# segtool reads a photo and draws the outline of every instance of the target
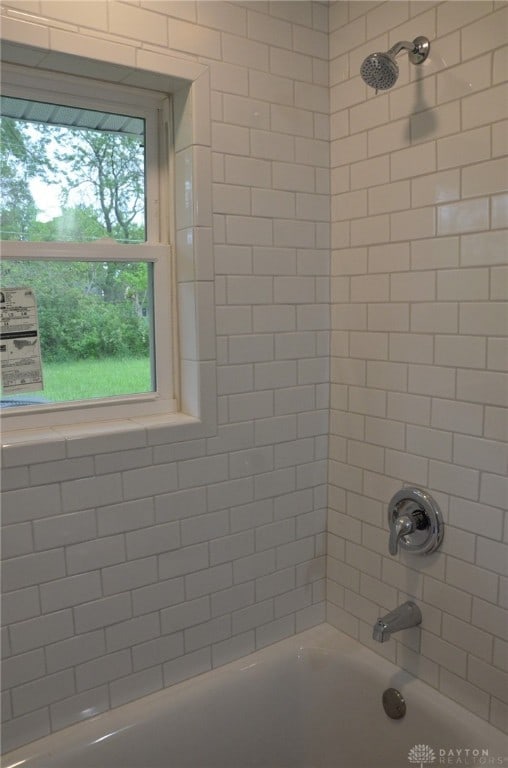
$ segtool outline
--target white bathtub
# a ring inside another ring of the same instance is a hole
[[[488,766],[508,765],[508,743],[502,733],[328,625],[321,625],[228,665],[69,728],[5,755],[2,764],[5,768],[154,768],[412,768],[432,765]],[[399,689],[405,697],[408,712],[402,720],[389,719],[381,705],[382,692],[390,686]],[[418,744],[429,748],[422,763],[415,760],[416,752],[408,753]]]

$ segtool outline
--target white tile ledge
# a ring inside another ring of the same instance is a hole
[[[174,413],[165,415],[103,421],[87,422],[83,423],[31,429],[22,429],[2,432],[1,439],[2,451],[10,451],[21,447],[34,446],[42,446],[48,443],[57,443],[65,441],[78,441],[82,439],[118,436],[127,433],[146,431],[163,428],[166,436],[171,433],[171,428],[182,427],[198,427],[203,425],[201,420],[183,413]],[[176,440],[186,439],[179,434]],[[193,431],[189,435],[189,440],[194,437]]]

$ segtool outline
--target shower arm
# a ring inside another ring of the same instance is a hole
[[[425,37],[421,36],[416,38],[413,42],[405,41],[399,41],[389,49],[388,54],[393,57],[397,56],[402,50],[407,50],[410,61],[414,64],[421,64],[427,57],[429,52],[430,46],[429,40]]]

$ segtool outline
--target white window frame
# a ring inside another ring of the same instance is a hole
[[[5,430],[49,427],[62,424],[120,419],[128,419],[170,414],[177,412],[176,383],[178,379],[177,361],[174,353],[177,338],[176,313],[173,309],[174,273],[170,233],[175,231],[171,190],[173,161],[171,121],[171,103],[168,94],[63,74],[14,65],[4,64],[2,71],[2,89],[4,94],[14,97],[130,115],[144,119],[146,130],[146,242],[138,245],[120,244],[109,242],[78,243],[2,241],[2,257],[11,259],[78,260],[149,262],[153,264],[153,349],[152,369],[156,380],[155,392],[5,409],[1,413]]]

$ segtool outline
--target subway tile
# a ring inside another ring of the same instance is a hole
[[[428,632],[422,631],[421,651],[422,655],[429,658],[460,677],[465,678],[466,674],[467,658],[465,651],[457,648],[455,644],[447,642]]]
[[[351,176],[351,189],[354,190],[373,187],[374,186],[386,184],[390,181],[390,171],[389,158],[386,156],[377,157],[366,160],[352,156],[349,160],[352,164],[350,172]],[[347,153],[350,147],[344,147]],[[358,158],[360,162],[353,161]],[[392,176],[392,181],[396,178]]]
[[[406,149],[407,145],[407,141],[410,134],[410,124],[409,117],[405,117],[400,120],[392,120],[386,125],[370,129],[368,132],[368,156],[372,157],[394,151]]]
[[[415,332],[432,333],[456,333],[458,329],[458,307],[457,303],[451,302],[440,302],[426,303],[422,302],[411,306],[411,330]]]
[[[39,584],[57,579],[65,575],[64,549],[54,549],[49,551],[18,556],[5,561],[3,568],[3,590],[8,591],[15,590],[35,584]]]
[[[131,602],[129,594],[124,593],[122,594],[93,601],[74,608],[74,612],[76,627],[76,631],[80,633],[103,627],[131,617]]]
[[[246,10],[238,6],[230,7],[228,3],[218,2],[211,4],[197,4],[197,19],[198,25],[200,25],[240,35],[245,34],[246,30]]]
[[[467,25],[491,11],[492,7],[490,3],[486,3],[481,0],[477,1],[473,0],[472,2],[452,3],[448,3],[441,6],[437,9],[437,28],[440,36],[454,29],[458,29]]]
[[[470,682],[504,702],[508,704],[508,697],[506,692],[508,688],[508,677],[505,673],[482,660],[475,657],[471,656],[468,671],[468,678]]]
[[[437,145],[438,168],[441,169],[464,165],[464,158],[467,158],[469,162],[476,162],[489,159],[490,155],[490,133],[488,128],[480,128],[470,131],[464,131],[451,137],[438,140]]]
[[[508,183],[508,160],[501,158],[466,167],[462,169],[462,197],[476,197],[482,195],[503,192],[507,189]]]
[[[470,202],[466,201],[452,204],[439,206],[437,213],[438,217],[437,230],[439,235],[459,234],[463,232],[478,230],[487,229],[489,224],[489,204],[487,198],[481,198]]]
[[[406,391],[408,386],[407,367],[405,364],[381,361],[367,361],[367,386],[394,391]]]
[[[159,15],[146,10],[129,6],[124,14],[120,6],[111,6],[109,17],[109,22],[110,28],[115,30],[115,34],[135,39],[139,39],[139,31],[142,27],[144,35],[146,33],[146,41],[150,43],[165,46],[168,42],[166,25],[161,24]]]
[[[373,187],[368,190],[369,210],[369,214],[379,214],[394,211],[399,211],[410,207],[410,181],[402,181],[377,187]],[[417,202],[412,202],[415,206]]]
[[[102,573],[103,591],[105,596],[122,592],[126,590],[134,589],[148,584],[153,583],[157,580],[157,562],[155,557],[151,557],[136,560],[111,566],[103,569]]]
[[[433,362],[434,356],[434,337],[429,334],[419,334],[391,333],[389,336],[389,359],[396,361],[403,362],[424,363],[428,364]],[[407,283],[404,279],[401,284],[400,282],[392,283],[392,291],[396,288],[403,291],[406,289]],[[430,290],[430,281],[426,288],[424,285],[424,290]],[[416,284],[413,288],[420,290]],[[397,276],[392,275],[392,280]],[[410,282],[410,287],[413,287]]]
[[[506,28],[508,21],[506,8],[502,8],[495,13],[489,14],[465,27],[462,31],[462,53],[463,59],[468,58],[472,58],[477,55],[498,47],[506,42],[503,32]],[[474,5],[478,8],[478,3]]]
[[[500,121],[492,125],[492,153],[494,157],[508,154],[507,121]]]
[[[48,549],[75,543],[86,540],[95,538],[97,533],[95,519],[95,515],[93,510],[86,510],[78,512],[33,522],[35,545],[36,549]]]
[[[69,512],[90,508],[97,506],[110,504],[122,501],[121,475],[117,473],[115,474],[62,482],[62,502],[65,509]]]
[[[431,301],[435,299],[435,273],[431,271],[425,272],[411,272],[394,274],[390,276],[390,297],[392,301],[408,301],[412,302],[427,301]]]
[[[504,264],[506,260],[506,234],[503,232],[485,232],[475,235],[465,235],[461,238],[462,242],[461,255],[461,265],[466,267],[473,266],[484,266],[499,264]]]
[[[450,461],[452,456],[452,434],[441,430],[431,429],[414,425],[407,425],[407,450],[411,453],[432,458],[440,459],[446,461]]]
[[[508,481],[505,476],[483,473],[482,475],[480,493],[480,501],[496,506],[502,509],[506,508],[508,497]]]
[[[241,95],[248,95],[248,70],[244,67],[217,61],[210,62],[211,87],[213,90]]]
[[[460,270],[439,270],[437,277],[437,296],[438,300],[451,301],[480,301],[488,298],[489,288],[489,276],[487,269],[462,269]]]
[[[350,356],[355,357],[373,359],[387,359],[388,355],[388,334],[384,333],[368,332],[356,332],[352,331],[350,334]]]
[[[489,339],[488,344],[487,361],[489,369],[508,371],[508,339]]]
[[[481,435],[483,430],[483,410],[482,406],[470,403],[443,399],[434,398],[432,401],[432,412],[431,425],[435,427],[461,433],[476,435]]]
[[[468,466],[502,475],[508,473],[508,447],[502,444],[498,441],[492,441],[474,437],[456,435],[454,439],[454,458],[456,462],[464,466]]]
[[[460,129],[460,101],[453,101],[453,102],[422,111],[415,114],[410,117],[411,131],[411,139],[413,144],[427,141],[430,135],[435,139],[452,134],[457,133]]]
[[[472,624],[494,635],[502,638],[506,640],[508,637],[508,633],[507,610],[474,596],[472,610]]]
[[[368,306],[368,329],[374,331],[374,330],[383,331],[409,331],[409,305],[405,303],[378,304],[370,303]]]
[[[222,40],[222,57],[224,61],[235,64],[247,67],[252,67],[264,70],[268,70],[268,65],[269,57],[268,53],[269,49],[264,43],[223,32],[221,36]]]
[[[508,404],[507,374],[487,371],[461,370],[457,370],[457,396],[461,399],[468,400],[489,405],[502,406],[506,407]]]
[[[33,552],[34,548],[33,543],[32,528],[29,522],[25,523],[15,524],[9,526],[5,526],[3,532],[1,546],[2,544],[2,558],[6,559]]]
[[[431,398],[418,395],[402,393],[393,393],[389,392],[387,399],[387,415],[390,420],[407,422],[413,424],[427,425],[430,423],[431,405]]]
[[[13,705],[13,713],[16,715],[21,715],[47,705],[71,695],[75,693],[74,676],[72,670],[67,670],[50,675],[46,675],[44,678],[21,685],[15,688],[12,693]]]
[[[457,168],[447,171],[443,171],[433,174],[416,178],[411,181],[412,203],[414,207],[432,205],[460,199],[460,172]]]
[[[39,648],[32,651],[7,658],[3,662],[3,669],[2,676],[4,689],[15,687],[44,676],[45,672],[44,655],[43,650]]]
[[[491,58],[489,54],[449,69],[437,75],[438,103],[458,99],[489,87],[491,75]]]
[[[466,621],[470,621],[473,601],[471,594],[462,589],[458,589],[450,584],[439,581],[427,575],[424,576],[423,596],[425,601],[450,614]]]
[[[479,490],[479,471],[466,468],[449,463],[434,461],[431,460],[429,467],[429,481],[430,487],[458,496],[468,498],[475,501],[478,500]]]
[[[462,111],[462,124],[463,130],[475,128],[476,126],[487,125],[505,119],[508,115],[507,97],[508,93],[508,86],[505,84],[501,84],[484,91],[463,98],[461,103]]]
[[[23,589],[5,593],[2,597],[2,619],[4,626],[16,623],[40,615],[41,611],[40,606],[39,590],[38,586],[32,586]]]
[[[471,368],[484,368],[486,351],[485,344],[485,339],[478,336],[450,335],[440,335],[435,337],[435,361],[437,365],[453,366]]]
[[[385,465],[385,471],[388,476],[393,477],[397,477],[406,482],[413,483],[417,485],[427,486],[428,470],[428,462],[426,458],[392,450],[386,450]]]
[[[390,230],[392,239],[397,240],[411,240],[429,237],[435,235],[435,219],[434,210],[429,207],[396,213],[392,213],[390,217]]]
[[[46,645],[71,636],[74,631],[73,627],[72,614],[70,610],[62,610],[45,616],[37,617],[18,623],[10,627],[11,650],[13,654],[17,654]]]
[[[61,510],[60,485],[55,483],[48,485],[25,488],[9,491],[5,491],[2,495],[2,518],[4,524],[16,523],[59,514]]]
[[[391,243],[388,245],[373,245],[368,248],[368,271],[372,273],[379,272],[387,272],[408,271],[410,262],[410,254],[409,243]]]
[[[508,544],[502,542],[498,542],[479,536],[477,539],[477,546],[476,561],[477,565],[483,568],[494,571],[499,574],[508,575]]]
[[[47,613],[52,611],[56,611],[90,601],[102,597],[102,591],[101,580],[99,571],[95,571],[88,573],[59,579],[40,586],[41,602],[42,612]]]
[[[210,610],[208,598],[202,597],[201,598],[190,600],[162,611],[161,614],[161,628],[164,635],[172,634],[180,630],[203,622],[210,618]]]
[[[436,169],[436,155],[434,142],[427,142],[414,147],[400,150],[392,153],[390,157],[391,176],[392,180],[411,178],[424,174],[433,173]]]
[[[508,228],[508,194],[498,195],[491,198],[491,213],[492,229]]]
[[[131,657],[130,650],[121,650],[87,662],[77,666],[75,671],[76,677],[76,685],[78,692],[84,691],[110,681],[123,677],[132,671]]]
[[[312,78],[312,60],[309,56],[282,48],[271,46],[269,50],[270,64],[270,71],[275,74],[297,79],[295,80],[311,82]]]
[[[368,442],[400,450],[404,449],[405,441],[405,426],[400,422],[372,417],[367,417],[365,421],[365,438]]]
[[[459,237],[446,237],[438,238],[418,240],[411,243],[411,266],[413,270],[451,267],[458,266],[459,262]]]
[[[266,187],[270,186],[270,163],[266,161],[248,157],[235,156],[227,154],[225,160],[225,179],[227,183],[247,186],[260,187]]]

